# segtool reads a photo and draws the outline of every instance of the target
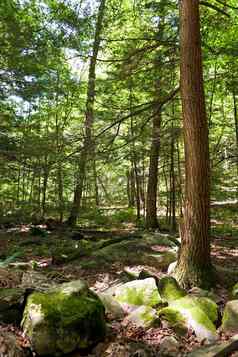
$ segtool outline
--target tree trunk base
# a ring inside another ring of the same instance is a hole
[[[76,217],[72,215],[70,217],[69,215],[68,221],[67,219],[66,224],[70,227],[75,227],[77,223],[77,217]]]
[[[150,218],[149,220],[147,217],[145,224],[146,229],[149,230],[156,230],[160,229],[160,228],[157,218],[153,219]]]
[[[181,263],[178,263],[172,275],[184,289],[189,289],[196,286],[197,287],[201,287],[205,289],[208,289],[214,286],[216,282],[216,273],[215,268],[211,265],[204,266],[200,267],[197,267],[191,264],[183,264],[183,262],[179,262]]]

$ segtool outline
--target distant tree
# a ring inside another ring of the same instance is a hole
[[[89,65],[88,82],[86,103],[85,114],[85,124],[84,122],[85,130],[84,136],[83,146],[79,160],[79,170],[76,185],[75,187],[73,203],[70,215],[68,221],[70,225],[75,226],[79,212],[81,201],[86,173],[86,164],[90,153],[94,144],[92,141],[92,131],[94,119],[94,107],[95,95],[96,73],[96,68],[97,58],[100,46],[101,38],[100,38],[103,25],[103,20],[105,8],[106,0],[101,0],[98,12],[98,15],[96,24],[94,40],[92,54]]]

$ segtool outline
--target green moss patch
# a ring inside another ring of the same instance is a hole
[[[170,303],[170,302],[178,299],[185,296],[186,295],[186,291],[181,288],[177,282],[173,277],[165,277],[161,279],[160,279],[158,284],[158,288],[160,295],[162,298]]]

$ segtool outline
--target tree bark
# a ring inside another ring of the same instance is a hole
[[[235,128],[236,140],[236,164],[237,178],[238,176],[238,117],[237,100],[236,95],[234,91],[233,92],[233,99],[234,117]],[[238,188],[237,186],[236,195],[238,199]]]
[[[157,218],[157,198],[158,176],[158,164],[159,160],[160,142],[160,138],[161,116],[161,111],[159,110],[153,118],[152,136],[152,140],[150,152],[150,157],[149,172],[147,189],[146,208],[146,229],[155,229],[159,228],[159,224]]]
[[[101,41],[100,36],[102,30],[104,13],[106,0],[101,0],[98,12],[95,34],[94,38],[93,51],[92,55],[90,59],[88,80],[87,97],[86,101],[85,122],[84,126],[85,128],[85,137],[80,157],[79,170],[78,180],[77,180],[74,194],[74,198],[70,216],[68,220],[69,225],[73,226],[76,224],[80,209],[84,183],[86,174],[86,165],[91,150],[92,138],[92,130],[94,119],[94,107],[95,95],[96,73],[96,63]]]
[[[178,281],[184,286],[207,286],[211,283],[212,275],[212,270],[210,254],[210,186],[209,152],[208,129],[206,114],[202,69],[201,42],[200,31],[199,0],[181,0],[180,5],[180,76],[183,118],[185,153],[185,199],[184,218],[181,225],[182,239],[182,243],[177,266],[175,270],[174,274]]]
[[[174,157],[175,147],[175,138],[173,122],[172,121],[171,134],[171,143],[170,162],[170,210],[171,214],[170,219],[170,230],[175,233],[176,227],[176,192],[175,173]]]
[[[95,201],[96,207],[99,207],[100,204],[99,195],[98,181],[97,172],[96,159],[94,159],[93,162],[93,175],[94,185],[95,197]]]

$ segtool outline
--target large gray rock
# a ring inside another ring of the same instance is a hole
[[[228,302],[227,303],[224,310],[222,321],[222,329],[226,332],[238,332],[238,300],[232,300]]]
[[[33,350],[38,354],[43,356],[45,355],[58,356],[69,353],[77,349],[83,349],[88,348],[97,342],[103,339],[105,335],[104,307],[98,297],[88,289],[87,285],[83,281],[79,280],[68,283],[65,283],[47,292],[35,292],[28,297],[22,322],[22,326],[24,331],[30,338]]]
[[[120,286],[116,287],[113,293],[114,299],[119,302],[122,306],[124,308],[128,311],[128,307],[135,308],[142,305],[149,306],[153,307],[161,302],[161,298],[158,291],[155,280],[154,278],[148,278],[143,280],[135,280],[124,284]]]
[[[108,317],[116,320],[117,319],[121,319],[124,317],[124,313],[123,309],[119,303],[115,300],[113,298],[109,293],[99,293],[101,292],[97,293],[98,296],[104,305],[105,311]]]
[[[142,238],[136,238],[131,237],[128,239],[120,241],[115,241],[111,240],[111,244],[104,246],[107,242],[100,242],[97,247],[92,254],[93,260],[98,264],[110,264],[119,261],[125,264],[147,265],[160,268],[167,268],[170,263],[176,259],[176,253],[169,248],[175,249],[177,242],[177,240],[165,235],[157,234],[152,234],[144,234]],[[157,253],[158,252],[154,250],[154,246],[159,246],[168,247],[168,252],[163,250]]]

